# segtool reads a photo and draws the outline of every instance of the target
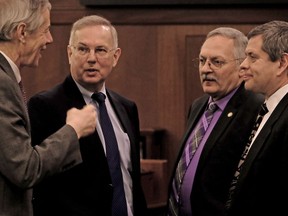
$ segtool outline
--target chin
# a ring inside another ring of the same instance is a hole
[[[38,67],[39,66],[39,62],[38,61],[31,64],[33,65],[30,66],[34,67]]]
[[[218,90],[214,88],[216,87],[204,85],[202,86],[203,88],[203,92],[212,95],[210,94],[215,94],[217,91]]]
[[[251,82],[245,81],[245,85],[244,85],[246,90],[252,90],[253,88],[253,86]]]

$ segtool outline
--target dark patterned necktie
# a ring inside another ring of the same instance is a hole
[[[229,189],[229,193],[228,198],[226,202],[226,209],[229,209],[231,205],[231,201],[234,194],[239,177],[241,172],[242,166],[246,158],[251,146],[252,141],[264,116],[268,111],[266,104],[264,103],[261,107],[261,108],[255,122],[248,141],[242,154],[236,171],[233,178]]]
[[[200,122],[196,127],[192,135],[192,139],[190,141],[185,147],[176,169],[174,178],[172,182],[172,186],[171,193],[169,197],[169,201],[168,206],[169,206],[168,215],[174,216],[179,214],[179,208],[181,204],[180,195],[181,186],[183,181],[184,174],[185,174],[188,166],[193,157],[193,156],[197,149],[213,117],[214,112],[216,111],[218,107],[216,103],[212,102],[209,105],[208,109],[204,112],[204,115]]]
[[[22,81],[21,81],[18,83],[21,91],[22,95],[25,105],[26,109],[27,107],[27,98],[26,94]]]
[[[100,123],[104,137],[106,145],[106,154],[109,167],[112,180],[113,188],[112,216],[127,216],[127,208],[125,194],[123,184],[123,179],[120,164],[120,156],[117,142],[114,130],[110,119],[108,115],[105,103],[105,99],[106,97],[103,93],[99,92],[100,93],[94,93],[91,97],[98,102],[99,106],[100,119]]]

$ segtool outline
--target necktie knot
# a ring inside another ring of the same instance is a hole
[[[216,103],[214,102],[210,102],[208,106],[208,110],[206,110],[212,113],[216,111],[218,107]]]
[[[91,98],[95,100],[99,103],[104,103],[106,98],[105,94],[104,94],[101,92],[96,92],[98,93],[93,93],[91,97]]]
[[[266,105],[266,103],[264,103],[261,105],[261,109],[259,113],[262,117],[263,116],[268,113],[269,110],[268,109]]]

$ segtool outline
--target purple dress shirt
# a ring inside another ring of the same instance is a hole
[[[214,114],[210,124],[195,153],[191,161],[183,178],[183,182],[181,188],[180,197],[181,201],[180,214],[178,215],[185,216],[191,216],[192,214],[190,199],[194,178],[198,164],[199,159],[201,155],[201,153],[210,134],[217,122],[227,104],[236,91],[237,89],[237,88],[231,92],[226,96],[217,101],[215,101],[218,107]],[[190,136],[187,140],[186,145],[191,138],[191,135],[196,127],[194,127],[194,128],[191,132]],[[210,96],[208,103],[208,104],[213,100]],[[197,124],[201,121],[203,117],[203,113],[198,123]]]

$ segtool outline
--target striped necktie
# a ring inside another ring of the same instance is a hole
[[[231,183],[229,190],[228,198],[226,202],[226,209],[229,209],[231,205],[231,201],[234,194],[239,177],[241,172],[242,166],[246,158],[251,146],[252,142],[253,139],[264,116],[268,111],[266,104],[264,104],[266,103],[262,104],[261,108],[257,117],[250,135],[247,143],[239,161],[238,166]]]
[[[192,139],[190,139],[186,145],[179,161],[176,169],[174,178],[172,182],[172,186],[171,193],[169,197],[168,210],[168,215],[174,216],[179,215],[179,208],[181,204],[180,195],[181,186],[183,181],[183,178],[190,163],[193,157],[193,156],[197,149],[213,117],[214,112],[216,111],[218,107],[216,103],[215,102],[211,102],[208,108],[204,113],[203,117],[197,125],[195,129],[192,134]]]

